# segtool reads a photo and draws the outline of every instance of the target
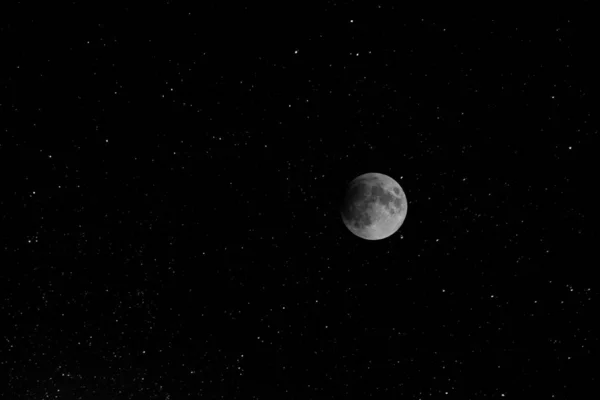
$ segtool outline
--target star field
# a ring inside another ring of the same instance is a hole
[[[381,2],[361,5],[329,2],[319,7],[193,6],[172,1],[150,6],[95,9],[85,2],[29,10],[21,3],[10,22],[0,23],[0,36],[5,48],[0,79],[0,156],[4,181],[0,202],[0,372],[0,397],[8,399],[526,399],[592,398],[598,382],[593,366],[598,347],[597,314],[595,177],[599,122],[595,22],[584,6],[538,19],[460,16],[426,17]],[[404,188],[409,210],[400,231],[381,241],[356,238],[344,225],[338,211],[347,182],[368,171],[389,175]]]

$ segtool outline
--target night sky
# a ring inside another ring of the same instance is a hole
[[[84,1],[16,9],[0,26],[3,53],[0,77],[0,158],[3,182],[0,199],[0,391],[1,399],[162,399],[584,399],[597,393],[598,310],[596,195],[599,120],[597,22],[590,6],[518,19],[459,13],[434,18],[375,2],[353,5],[325,2],[318,8],[283,2],[280,10],[265,6],[204,5],[171,1],[158,6],[95,7]],[[368,241],[351,234],[339,215],[346,184],[368,171],[389,175],[404,188],[409,212],[401,228],[387,239]]]

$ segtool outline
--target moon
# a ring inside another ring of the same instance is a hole
[[[407,200],[404,192],[400,185],[393,179],[386,175],[378,173],[367,173],[357,177],[349,183],[341,207],[341,216],[346,227],[355,235],[367,240],[378,240],[386,238],[395,233],[402,226],[407,214]],[[380,196],[392,195],[393,201],[385,206],[378,201]]]

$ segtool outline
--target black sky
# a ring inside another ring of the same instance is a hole
[[[453,15],[433,18],[378,3],[277,9],[227,5],[199,7],[179,2],[114,8],[72,2],[68,5],[18,9],[0,27],[3,48],[0,99],[0,159],[4,180],[0,203],[0,370],[7,383],[0,386],[0,397],[8,399],[477,399],[573,399],[597,393],[593,353],[598,350],[598,331],[593,328],[598,300],[595,207],[598,132],[597,23],[586,7],[530,18]],[[398,181],[408,197],[408,215],[400,231],[383,241],[365,241],[349,233],[339,217],[339,202],[347,182],[366,172],[382,172]]]

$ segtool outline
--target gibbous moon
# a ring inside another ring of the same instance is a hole
[[[387,238],[397,231],[405,220],[407,212],[407,200],[403,190],[399,184],[389,176],[378,173],[366,173],[355,178],[348,186],[341,208],[341,214],[343,222],[350,231],[357,236],[369,240],[377,240]]]

